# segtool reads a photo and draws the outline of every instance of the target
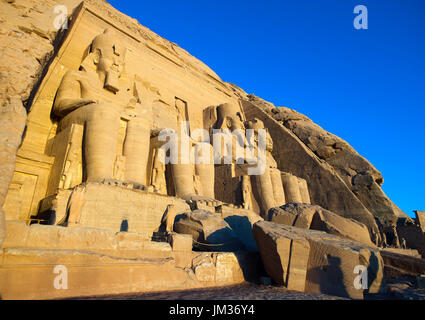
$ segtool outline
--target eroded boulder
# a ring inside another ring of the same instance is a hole
[[[298,203],[291,203],[280,207],[272,208],[269,212],[268,220],[273,222],[301,228],[322,231],[355,241],[357,241],[367,245],[373,246],[368,229],[365,225],[353,219],[347,219],[336,214],[317,205],[313,205]]]
[[[197,210],[186,212],[176,217],[176,221],[174,224],[174,232],[192,235],[194,242],[194,248],[198,247],[204,251],[240,251],[245,249],[245,247],[227,222],[219,215],[206,210],[198,209]]]
[[[343,239],[339,237],[319,231],[304,229],[266,221],[262,221],[255,224],[253,230],[266,271],[275,282],[285,286],[289,289],[314,293],[322,293],[357,299],[363,299],[364,291],[360,286],[358,290],[358,274],[356,270],[362,266],[367,270],[367,292],[372,293],[378,293],[383,291],[385,286],[383,279],[383,262],[378,249],[366,246],[360,243]]]

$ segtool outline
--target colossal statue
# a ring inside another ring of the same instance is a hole
[[[281,172],[277,167],[277,163],[272,155],[273,147],[273,141],[269,132],[266,129],[266,150],[265,169],[263,174],[253,176],[255,181],[259,198],[259,203],[263,213],[266,214],[271,208],[280,206],[285,204],[285,195],[281,178]],[[250,129],[254,130],[254,147],[258,149],[258,144],[259,140],[258,138],[259,130],[265,130],[264,123],[260,120],[255,118],[245,123],[246,129]],[[256,154],[258,155],[260,151],[256,150]]]
[[[221,134],[225,136],[226,132],[229,137],[224,145],[218,144],[220,149],[215,151],[215,157],[216,163],[222,163],[222,158],[224,158],[224,164],[240,165],[245,163],[250,165],[255,162],[258,166],[259,162],[264,161],[266,167],[258,173],[251,175],[251,179],[249,179],[249,171],[244,173],[241,179],[241,185],[243,204],[245,208],[252,206],[248,193],[251,189],[249,185],[254,181],[257,196],[257,200],[263,215],[271,208],[285,204],[285,197],[282,183],[280,170],[277,168],[277,164],[272,155],[273,145],[273,141],[269,133],[266,130],[265,141],[265,150],[259,150],[259,130],[265,129],[263,123],[257,119],[253,119],[249,121],[245,121],[242,113],[238,105],[229,103],[224,103],[216,108],[217,120],[212,129],[220,130]],[[247,129],[252,130],[253,135],[249,136]],[[213,139],[217,139],[215,134]],[[266,156],[261,156],[263,152]],[[213,145],[216,146],[216,140]],[[219,162],[217,157],[220,157]]]
[[[212,156],[212,147],[210,143],[203,141],[197,141],[192,138],[189,131],[188,120],[181,105],[181,100],[176,100],[177,118],[177,136],[178,162],[171,164],[171,169],[176,196],[188,200],[211,201],[215,199],[214,192],[214,164]],[[187,148],[181,147],[187,144]],[[193,160],[199,159],[198,162]]]
[[[75,124],[84,125],[84,166],[85,180],[98,182],[116,179],[114,172],[124,177],[124,181],[137,185],[145,185],[149,150],[151,119],[151,109],[154,96],[148,87],[135,79],[126,82],[121,78],[125,64],[126,48],[122,47],[118,38],[107,28],[104,33],[95,37],[78,71],[68,71],[64,76],[58,89],[52,112],[61,119],[58,128],[59,132]],[[125,141],[121,155],[117,153],[118,136],[121,118],[127,122]],[[121,167],[125,164],[124,174],[120,168],[115,168],[116,164]]]

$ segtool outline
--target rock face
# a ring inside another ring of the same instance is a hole
[[[10,231],[2,260],[15,267],[0,274],[2,296],[15,297],[20,288],[7,279],[37,278],[34,274],[62,257],[73,265],[87,256],[107,283],[117,271],[122,277],[105,287],[120,292],[129,288],[133,281],[142,285],[132,290],[183,286],[194,280],[210,284],[244,281],[243,255],[206,253],[210,258],[192,263],[191,239],[203,244],[202,251],[260,251],[275,280],[295,289],[357,297],[362,295],[349,286],[354,262],[365,263],[373,276],[369,289],[376,292],[380,276],[380,259],[375,250],[334,236],[340,236],[370,244],[364,224],[372,233],[378,230],[374,218],[394,220],[404,215],[383,193],[380,187],[383,181],[381,174],[345,142],[315,125],[306,117],[288,109],[280,109],[221,80],[215,72],[181,48],[159,36],[101,0],[65,0],[59,3],[53,0],[22,0],[0,2],[0,173],[0,246],[5,236],[5,219]],[[219,164],[206,161],[187,163],[187,156],[195,154],[211,161],[214,137],[212,133],[217,129],[244,132],[237,145],[245,147],[249,144],[258,156],[261,140],[259,130],[265,129],[265,152],[264,171],[250,175],[251,163],[240,163],[240,156],[232,144],[225,152],[230,161]],[[153,243],[152,234],[162,226],[168,232],[180,232],[170,236],[172,245]],[[268,224],[258,215],[289,202],[303,202],[275,210],[272,219],[291,226]],[[146,287],[143,280],[161,263],[164,275],[173,274],[174,284],[158,274]],[[90,276],[91,265],[85,271],[77,283],[88,288],[97,287],[96,277]],[[137,277],[132,279],[127,263],[139,252],[144,258],[137,260]],[[55,26],[60,11],[66,8],[68,28],[59,30]],[[44,297],[57,297],[46,279]],[[102,260],[125,265],[112,269],[104,268]],[[186,147],[172,153],[170,140]],[[167,258],[149,260],[165,248]],[[41,267],[36,271],[22,267],[38,262]],[[193,136],[198,129],[205,129],[210,135]],[[247,134],[249,129],[258,130],[249,142]],[[29,222],[43,223],[49,226],[24,226]],[[38,290],[35,285],[27,290],[32,295]],[[169,152],[174,161],[163,163]],[[104,252],[119,255],[112,258],[103,256]],[[323,230],[334,235],[315,232],[307,229]],[[173,226],[174,215],[180,216]]]
[[[383,272],[383,263],[379,250],[368,247],[356,242],[348,241],[336,236],[317,231],[303,229],[270,222],[264,221],[255,224],[253,231],[266,271],[276,283],[281,284],[290,289],[316,293],[323,293],[358,299],[363,299],[363,288],[356,288],[356,268],[360,265],[367,269],[368,279],[368,293],[376,293],[384,291]]]
[[[417,276],[425,273],[425,260],[419,258],[393,252],[386,250],[382,250],[381,255],[383,259],[385,267],[384,272],[386,278],[406,278],[415,279]]]
[[[234,89],[241,98],[250,103],[256,106],[293,133],[299,140],[304,145],[313,152],[315,156],[329,164],[335,170],[335,174],[344,181],[346,185],[370,212],[383,223],[388,219],[393,219],[399,217],[404,218],[408,216],[394,204],[385,194],[381,188],[384,181],[381,173],[368,161],[360,155],[344,140],[326,131],[307,117],[291,109],[284,107],[276,107],[272,104],[259,98],[254,95],[249,95],[234,86]],[[310,187],[313,189],[317,187],[317,183],[309,177],[306,177]],[[325,207],[325,202],[320,203],[316,203]],[[303,177],[297,171],[292,172]]]
[[[246,117],[255,117],[263,121],[269,132],[272,137],[277,137],[274,141],[275,145],[273,154],[278,164],[278,166],[282,171],[289,172],[297,176],[307,180],[311,202],[346,218],[352,218],[363,223],[371,230],[379,231],[373,215],[355,195],[348,187],[337,173],[333,167],[318,157],[291,131],[275,120],[261,108],[248,101],[243,100],[242,103]]]
[[[269,214],[268,221],[306,229],[316,230],[325,232],[339,236],[350,240],[357,241],[369,246],[374,246],[371,240],[367,227],[363,224],[356,221],[356,220],[344,218],[328,210],[319,207],[321,206],[296,203],[291,203],[281,207],[270,209]]]
[[[207,251],[239,251],[245,249],[245,247],[231,228],[220,216],[205,210],[198,210],[200,209],[194,211],[185,213],[177,217],[177,220],[174,225],[174,230],[179,233],[186,234],[191,234],[196,245]]]
[[[14,173],[15,166],[16,152],[21,142],[21,138],[25,126],[26,118],[26,112],[19,97],[14,97],[4,106],[0,106],[0,186],[0,249],[6,234],[5,217],[2,209],[8,189]]]

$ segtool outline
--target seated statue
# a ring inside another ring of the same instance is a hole
[[[263,174],[253,176],[254,178],[258,193],[259,199],[259,204],[262,210],[262,213],[266,215],[270,209],[285,204],[285,199],[280,170],[277,167],[277,163],[272,155],[273,147],[273,141],[268,131],[266,133],[266,150],[265,169]],[[263,122],[256,118],[246,123],[246,128],[255,130],[254,132],[255,148],[258,148],[258,130],[265,129]]]
[[[125,158],[124,181],[134,184],[141,185],[146,185],[146,169],[148,161],[151,123],[151,112],[153,95],[148,88],[137,81],[125,84],[121,77],[125,64],[126,49],[121,46],[118,39],[108,28],[104,33],[95,37],[91,44],[88,54],[84,59],[78,71],[68,71],[64,76],[58,89],[53,109],[53,113],[60,118],[58,132],[74,124],[84,125],[84,139],[83,143],[84,153],[84,173],[85,181],[94,182],[114,180],[114,172],[117,155],[118,138],[121,119],[125,119],[127,123],[126,137],[122,154]],[[122,158],[118,159],[122,165]]]
[[[244,157],[245,162],[249,163],[254,159],[258,162],[261,157],[258,148],[258,130],[265,129],[263,122],[258,119],[254,119],[250,121],[244,121],[239,107],[228,102],[217,107],[217,121],[214,129],[227,130],[232,133],[232,151],[223,150],[220,155],[229,156],[231,152],[232,163],[242,164],[240,156]],[[265,169],[261,174],[253,175],[251,181],[254,181],[257,192],[258,202],[263,215],[267,214],[268,210],[274,207],[285,204],[285,200],[280,171],[277,167],[277,164],[272,155],[273,145],[273,141],[269,133],[266,130],[265,145]],[[251,207],[250,198],[247,194],[249,190],[247,177],[242,180],[242,190],[245,207]],[[254,141],[247,141],[246,130],[251,128],[254,132]],[[254,147],[254,153],[248,154],[246,150],[248,146]],[[245,150],[243,153],[239,150]]]
[[[153,169],[152,182],[153,185],[158,184],[155,180],[161,180],[164,185],[165,164],[170,174],[167,179],[166,187],[162,190],[185,200],[209,206],[217,206],[219,201],[215,200],[214,187],[215,176],[212,146],[208,141],[204,141],[203,137],[197,137],[200,139],[195,139],[191,136],[188,122],[185,102],[176,98],[175,113],[175,122],[172,128],[153,129],[151,144],[155,156]]]

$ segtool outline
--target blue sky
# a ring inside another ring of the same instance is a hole
[[[306,115],[326,130],[344,139],[373,164],[384,176],[383,191],[405,212],[411,216],[413,210],[425,210],[424,188],[425,174],[425,59],[425,0],[268,0],[256,1],[246,0],[138,1],[108,0],[115,8],[136,19],[142,24],[161,36],[177,44],[208,65],[225,81],[233,83],[245,90],[277,105],[292,108]],[[365,5],[368,10],[368,30],[357,30],[352,26],[355,15],[352,11],[356,5]]]

